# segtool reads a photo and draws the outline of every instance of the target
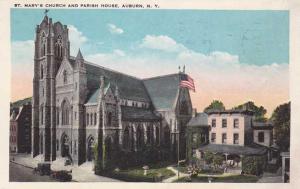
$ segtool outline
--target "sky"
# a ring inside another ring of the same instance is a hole
[[[94,63],[141,78],[144,78],[178,72],[178,66],[186,66],[186,73],[195,79],[196,92],[191,92],[193,105],[198,111],[202,111],[213,99],[221,100],[228,109],[250,100],[265,107],[269,116],[277,106],[289,100],[289,11],[257,11],[175,10],[119,10],[107,9],[103,10],[73,9],[51,9],[48,15],[54,22],[58,21],[68,26],[71,46],[71,55],[76,56],[79,47],[85,59]],[[32,95],[33,61],[35,26],[40,24],[44,16],[42,9],[11,9],[11,39],[12,61],[12,81],[11,100],[15,101]]]

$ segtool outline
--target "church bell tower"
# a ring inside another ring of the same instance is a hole
[[[40,25],[36,25],[35,40],[34,69],[33,86],[32,109],[32,156],[34,157],[42,153],[44,161],[53,161],[56,157],[56,82],[55,80],[57,72],[61,64],[63,56],[66,55],[68,59],[70,55],[70,44],[68,34],[68,29],[66,25],[63,26],[60,22],[52,23],[52,19],[47,17],[47,11],[45,11],[45,15]]]

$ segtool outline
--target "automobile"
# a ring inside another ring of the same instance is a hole
[[[71,176],[72,171],[61,170],[59,171],[51,171],[50,177],[51,177],[61,182],[68,182],[72,180],[72,174]]]
[[[42,176],[45,175],[50,175],[51,171],[50,167],[50,163],[38,163],[38,166],[37,167],[33,169],[33,173],[36,174],[38,174]]]

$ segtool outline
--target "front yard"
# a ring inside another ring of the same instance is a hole
[[[200,174],[198,176],[194,177],[190,180],[186,177],[181,178],[175,181],[176,182],[208,182],[208,178],[210,177],[212,178],[211,182],[215,182],[234,183],[253,183],[257,182],[259,178],[255,176],[251,175],[240,175],[226,174],[209,176],[208,175]]]
[[[123,170],[114,170],[107,174],[107,176],[125,181],[134,182],[159,182],[164,179],[166,179],[175,175],[176,174],[172,172],[174,171],[169,170],[166,168],[168,164],[166,163],[161,163],[156,165],[156,164],[151,165],[147,166],[149,167],[145,176],[143,167],[138,167],[130,168]]]

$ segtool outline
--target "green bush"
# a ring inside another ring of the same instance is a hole
[[[213,163],[214,154],[212,152],[208,151],[206,153],[205,151],[204,159],[207,164],[209,164]]]
[[[244,173],[254,175],[260,175],[262,174],[265,167],[265,165],[266,161],[265,156],[246,156],[242,158],[242,169]]]

